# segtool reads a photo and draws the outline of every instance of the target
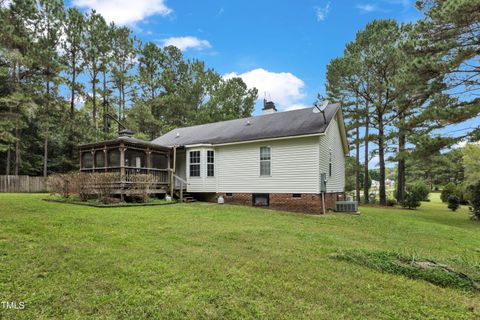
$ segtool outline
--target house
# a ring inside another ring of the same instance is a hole
[[[82,171],[94,171],[96,165],[94,160],[98,151],[108,158],[112,147],[120,163],[115,162],[117,169],[125,175],[136,172],[160,172],[157,191],[163,188],[165,192],[184,191],[199,199],[213,200],[222,195],[225,202],[315,213],[321,213],[323,209],[322,197],[325,197],[325,208],[334,209],[336,200],[342,200],[344,196],[345,174],[345,157],[348,152],[348,148],[342,112],[339,104],[328,104],[322,113],[315,108],[311,108],[282,112],[277,112],[273,102],[264,102],[263,114],[259,116],[174,129],[150,142],[142,142],[130,137],[120,137],[116,140],[81,146]],[[156,158],[164,156],[167,149],[171,153],[162,162]],[[110,164],[100,161],[106,172]],[[84,154],[88,159],[89,168],[85,166]]]

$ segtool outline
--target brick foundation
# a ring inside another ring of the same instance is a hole
[[[322,214],[322,198],[321,194],[295,194],[299,197],[294,197],[292,193],[269,193],[269,208],[287,211],[302,212],[316,214]],[[222,195],[224,197],[225,203],[246,205],[248,206],[252,206],[252,193],[233,193],[229,194],[225,193],[218,193],[218,196]],[[329,193],[325,194],[325,198],[326,210],[333,210],[335,207],[335,201],[344,199],[344,192],[338,192],[336,193]]]

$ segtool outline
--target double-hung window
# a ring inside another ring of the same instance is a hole
[[[212,150],[207,150],[207,177],[214,177],[215,175],[215,158],[214,151]]]
[[[329,154],[329,177],[333,176],[332,175],[332,151],[330,151]]]
[[[190,151],[189,154],[190,161],[189,162],[189,172],[190,177],[200,177],[200,151]]]
[[[263,146],[265,147],[260,147],[260,176],[270,176],[271,174],[271,148],[269,147]]]

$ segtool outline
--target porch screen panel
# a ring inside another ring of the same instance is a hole
[[[168,165],[168,159],[166,155],[162,154],[160,154],[152,153],[151,157],[152,161],[152,167],[158,169],[166,169]]]
[[[95,156],[95,166],[98,167],[105,167],[104,151],[96,151]]]
[[[117,149],[112,149],[108,151],[108,163],[109,167],[119,167],[120,165],[120,151]]]
[[[134,150],[128,149],[126,150],[125,159],[125,166],[130,167],[144,167],[146,166],[145,157],[145,152]]]
[[[91,152],[84,152],[82,155],[82,167],[85,168],[93,168],[93,157]]]

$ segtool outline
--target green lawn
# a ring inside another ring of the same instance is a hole
[[[96,208],[41,201],[45,194],[0,194],[0,301],[26,302],[25,310],[0,309],[0,319],[85,318],[127,319],[136,318],[195,318],[346,319],[425,319],[478,319],[480,315],[480,295],[458,289],[439,287],[424,281],[380,272],[331,257],[340,250],[357,249],[391,251],[437,259],[454,267],[469,266],[480,267],[480,225],[469,220],[466,207],[453,214],[436,198],[415,211],[397,209],[363,208],[360,216],[333,214],[322,216],[305,215],[236,206],[197,203],[166,206],[120,208]]]

